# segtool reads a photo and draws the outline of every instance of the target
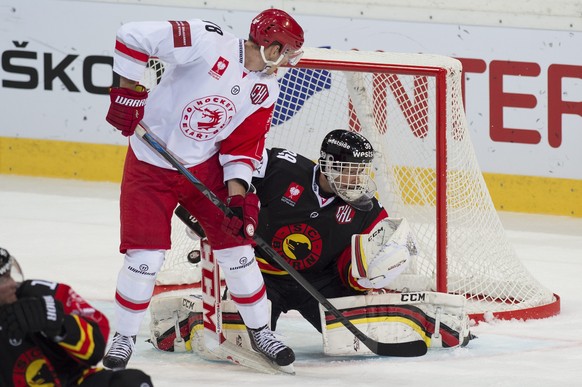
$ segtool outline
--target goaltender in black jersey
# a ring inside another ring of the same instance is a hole
[[[376,187],[371,175],[374,152],[372,145],[364,136],[354,132],[338,129],[327,134],[322,143],[319,160],[315,162],[290,150],[275,148],[265,151],[261,165],[253,180],[261,203],[258,233],[271,246],[326,298],[332,298],[363,294],[371,288],[382,288],[407,267],[406,259],[379,283],[373,284],[365,277],[356,278],[352,273],[352,236],[356,234],[367,234],[381,221],[389,215],[375,197]],[[256,249],[257,258],[267,286],[267,294],[272,304],[272,330],[276,329],[276,323],[281,314],[295,309],[317,329],[321,331],[319,304],[297,281]]]

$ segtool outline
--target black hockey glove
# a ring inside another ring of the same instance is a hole
[[[31,297],[36,298],[40,298],[46,295],[54,295],[57,287],[57,283],[49,281],[33,279],[34,280],[26,280],[21,283],[17,290],[16,294],[18,299],[21,299]]]
[[[2,325],[2,329],[6,330],[9,337],[16,339],[23,339],[25,335],[40,332],[44,333],[47,337],[54,340],[63,335],[64,312],[63,307],[60,301],[56,300],[51,296],[45,296],[41,298],[23,298],[11,304],[5,305],[0,308],[0,320]]]

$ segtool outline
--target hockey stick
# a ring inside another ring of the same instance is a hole
[[[422,340],[418,340],[404,343],[383,343],[372,339],[361,331],[332,304],[283,258],[268,244],[259,236],[255,235],[254,239],[260,252],[271,258],[292,276],[303,288],[332,314],[356,337],[367,347],[374,353],[381,356],[408,357],[423,356],[427,351],[426,343]],[[234,216],[232,210],[225,204],[186,168],[171,154],[150,134],[140,125],[136,129],[136,133],[175,168],[192,183],[195,187],[227,216]]]

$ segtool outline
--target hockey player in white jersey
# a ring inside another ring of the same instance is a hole
[[[259,201],[255,194],[248,192],[253,171],[260,161],[273,110],[279,91],[274,71],[282,64],[296,64],[302,53],[303,29],[291,16],[281,10],[271,9],[259,13],[252,21],[248,40],[239,39],[212,22],[200,20],[126,23],[117,31],[114,56],[114,70],[120,77],[120,87],[111,88],[111,105],[105,119],[129,138],[120,196],[121,236],[120,252],[125,254],[123,265],[119,273],[116,292],[116,333],[102,364],[110,368],[125,368],[134,349],[135,338],[151,298],[157,274],[163,263],[165,251],[170,248],[171,216],[177,204],[182,204],[202,225],[224,274],[229,290],[248,329],[254,348],[280,366],[290,365],[295,359],[293,351],[277,339],[268,328],[269,314],[265,286],[253,252],[253,235],[257,226]],[[138,123],[161,142],[207,187],[229,206],[237,216],[228,219],[199,191],[134,133]],[[138,82],[142,77],[150,57],[159,58],[165,65],[165,71],[160,83],[149,94]]]

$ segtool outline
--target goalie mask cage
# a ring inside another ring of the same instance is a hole
[[[459,60],[435,55],[332,50],[309,48],[296,68],[280,69],[278,76],[281,88],[267,142],[267,147],[283,147],[317,160],[322,139],[329,131],[340,128],[361,132],[375,147],[374,172],[380,201],[391,216],[408,218],[420,251],[408,271],[389,286],[396,291],[428,290],[463,295],[467,298],[467,311],[476,322],[493,317],[503,319],[527,319],[548,317],[560,313],[560,298],[547,289],[532,276],[517,257],[507,238],[482,176],[470,138],[463,109],[461,86],[462,69]],[[172,239],[173,245],[158,279],[162,283],[183,283],[200,281],[195,267],[188,263],[185,256],[197,246],[184,232],[184,225],[174,218]]]

